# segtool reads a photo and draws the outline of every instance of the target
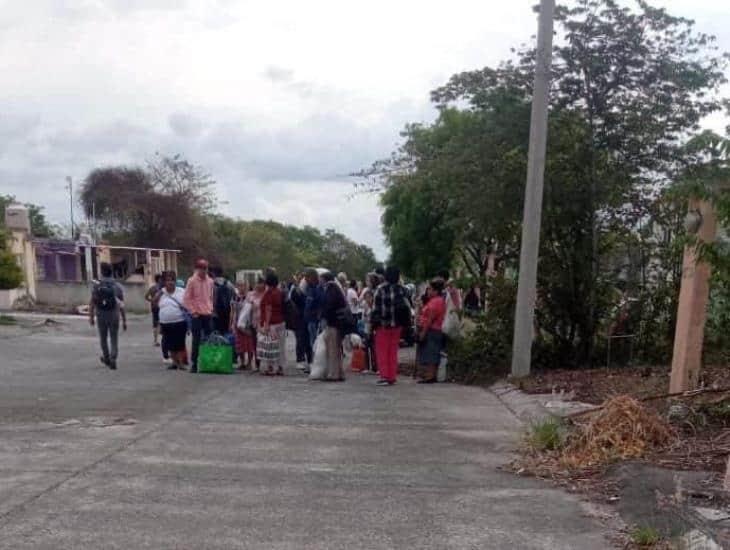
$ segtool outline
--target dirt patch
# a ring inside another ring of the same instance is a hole
[[[526,378],[514,382],[523,391],[530,394],[540,394],[563,391],[567,394],[572,394],[576,400],[597,405],[617,395],[628,395],[639,399],[667,393],[669,387],[670,371],[668,367],[653,367],[580,369],[575,370],[561,369],[537,372]],[[701,385],[708,387],[721,387],[730,386],[730,366],[723,365],[703,366],[700,376]]]

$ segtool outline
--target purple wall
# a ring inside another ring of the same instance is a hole
[[[76,281],[80,280],[80,274],[78,271],[78,256],[75,243],[71,243],[59,241],[36,241],[36,260],[39,267],[39,271],[41,275],[45,275],[41,280],[50,281]]]

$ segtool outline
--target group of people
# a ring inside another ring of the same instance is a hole
[[[449,311],[461,308],[460,294],[448,284],[448,274],[437,276],[429,282],[425,292],[419,296],[414,285],[403,285],[398,267],[379,268],[366,275],[364,283],[349,279],[345,273],[335,274],[325,270],[307,269],[283,283],[271,268],[249,285],[248,281],[230,282],[218,266],[210,267],[205,259],[198,259],[193,274],[184,285],[171,271],[160,274],[145,296],[151,306],[153,325],[153,344],[160,347],[169,369],[198,372],[199,346],[215,332],[228,337],[235,352],[233,356],[240,370],[249,370],[267,376],[285,375],[287,337],[289,330],[295,334],[297,367],[313,379],[328,381],[345,380],[344,350],[351,347],[360,348],[366,353],[366,372],[379,374],[378,386],[391,386],[397,382],[399,347],[407,334],[414,333],[418,342],[417,355],[421,383],[434,383],[445,343],[443,328]],[[98,326],[102,352],[101,361],[111,369],[116,369],[119,326],[126,330],[123,289],[112,277],[111,266],[102,263],[100,281],[94,285],[89,308],[90,323]],[[186,344],[188,333],[191,337],[191,352],[189,358]]]

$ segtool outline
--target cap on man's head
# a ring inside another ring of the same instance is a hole
[[[208,262],[204,259],[201,258],[196,261],[195,266],[196,269],[207,269],[208,267]]]

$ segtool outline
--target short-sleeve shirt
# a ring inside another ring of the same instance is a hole
[[[182,288],[176,288],[172,295],[165,289],[163,289],[158,303],[160,323],[165,324],[179,323],[185,321],[185,315],[183,309],[183,303],[185,292]]]
[[[264,323],[267,309],[270,305],[271,309],[270,325],[277,325],[284,322],[283,301],[283,295],[281,291],[278,287],[267,288],[261,301],[260,307],[261,319],[261,327]]]
[[[444,298],[440,296],[435,296],[428,300],[427,304],[421,310],[419,318],[419,326],[425,330],[432,330],[441,331],[442,329],[446,313],[446,304]]]

